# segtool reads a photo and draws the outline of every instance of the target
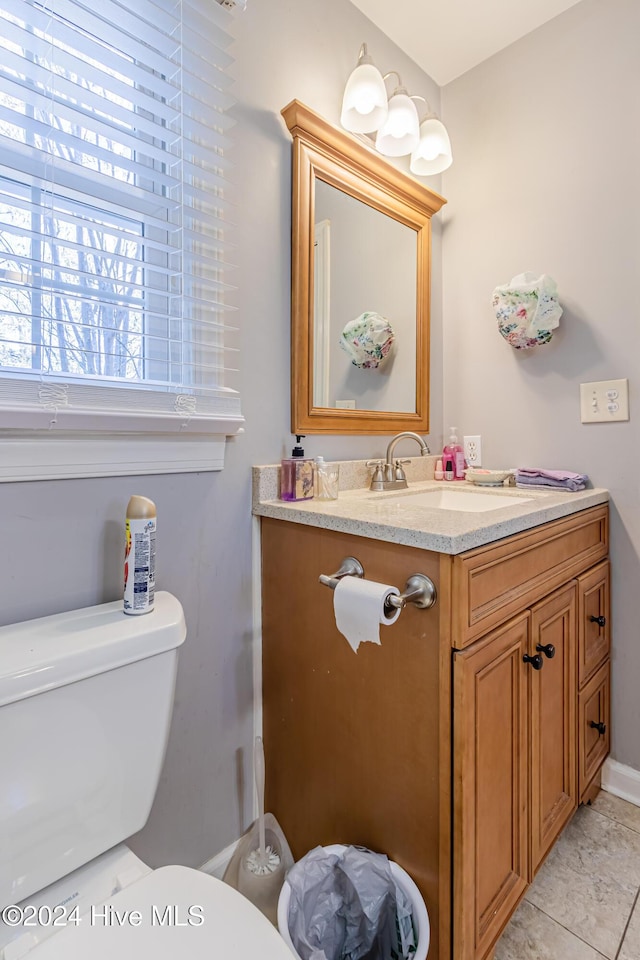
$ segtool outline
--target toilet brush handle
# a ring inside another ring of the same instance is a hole
[[[262,737],[256,737],[254,757],[254,767],[255,779],[258,802],[259,849],[261,855],[264,855],[266,846],[265,835],[264,800],[265,778],[265,767],[263,742]]]

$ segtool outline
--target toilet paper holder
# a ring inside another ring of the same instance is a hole
[[[434,605],[437,599],[437,593],[435,585],[430,578],[422,574],[414,574],[407,579],[404,592],[399,595],[390,595],[384,605],[392,609],[402,609],[410,603],[421,609],[427,609]],[[344,558],[338,571],[330,575],[319,574],[319,583],[334,590],[341,579],[346,576],[355,576],[359,578],[364,578],[364,569],[361,563],[353,556]]]

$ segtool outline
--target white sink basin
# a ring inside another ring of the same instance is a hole
[[[510,506],[516,506],[533,501],[530,497],[511,496],[477,491],[442,489],[388,496],[383,494],[376,498],[385,503],[391,503],[411,509],[418,507],[477,513],[489,511]]]

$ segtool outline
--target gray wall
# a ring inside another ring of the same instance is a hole
[[[585,0],[443,89],[443,111],[454,148],[454,164],[444,177],[443,192],[450,202],[444,211],[445,422],[457,423],[462,433],[482,435],[485,466],[556,466],[588,473],[595,485],[609,487],[612,497],[611,551],[613,575],[613,756],[640,770],[640,719],[637,593],[640,583],[640,503],[637,394],[640,381],[640,328],[635,290],[640,250],[640,139],[638,126],[640,6],[636,0]],[[500,337],[491,307],[492,288],[525,270],[549,274],[556,279],[565,313],[551,345],[516,352]],[[584,425],[580,423],[579,382],[629,377],[632,420],[628,423]]]
[[[370,54],[383,73],[397,68],[409,90],[425,96],[437,112],[440,101],[439,87],[347,0],[269,0],[256,0],[236,22],[236,41],[231,53],[236,57],[234,94],[238,97],[234,179],[238,185],[239,206],[235,220],[240,224],[239,239],[238,301],[245,339],[243,360],[248,434],[270,441],[253,451],[253,462],[271,462],[289,451],[290,242],[291,138],[279,111],[293,99],[298,99],[338,126],[344,85],[356,63],[361,42],[367,41]],[[441,213],[433,219],[431,334],[431,444],[434,448],[441,444],[442,402]],[[304,449],[311,455],[362,458],[383,454],[388,438],[308,438]],[[440,191],[439,176],[424,181],[430,188]],[[394,162],[408,173],[408,157]]]
[[[199,866],[239,836],[249,823],[253,810],[251,760],[253,734],[250,465],[277,461],[289,445],[290,138],[279,112],[295,96],[337,124],[343,87],[364,39],[382,70],[399,69],[411,90],[428,97],[437,110],[439,89],[346,0],[252,0],[235,24],[235,94],[238,99],[234,179],[236,183],[237,300],[242,328],[242,390],[247,433],[228,444],[226,470],[217,474],[0,484],[0,623],[7,623],[121,597],[124,512],[130,493],[149,495],[158,505],[158,587],[174,592],[185,605],[189,633],[180,657],[176,707],[164,772],[149,824],[135,840],[134,849],[153,866],[170,861]],[[436,226],[434,258],[432,413],[436,443],[441,443],[442,354],[440,256]],[[307,438],[306,451],[330,458],[375,456],[384,452],[388,438],[324,438]]]

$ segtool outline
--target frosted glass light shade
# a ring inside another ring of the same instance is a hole
[[[420,126],[420,139],[411,156],[410,167],[411,172],[417,175],[426,176],[439,174],[448,168],[452,162],[452,153],[449,135],[443,123],[435,117],[427,117]]]
[[[380,128],[387,116],[387,95],[382,75],[372,63],[360,63],[352,72],[347,82],[344,93],[341,116],[341,125],[347,130],[357,133],[371,133]]]
[[[387,119],[378,132],[375,144],[377,151],[386,156],[403,156],[410,153],[417,147],[419,139],[419,120],[415,104],[403,88],[399,88],[389,101]]]

